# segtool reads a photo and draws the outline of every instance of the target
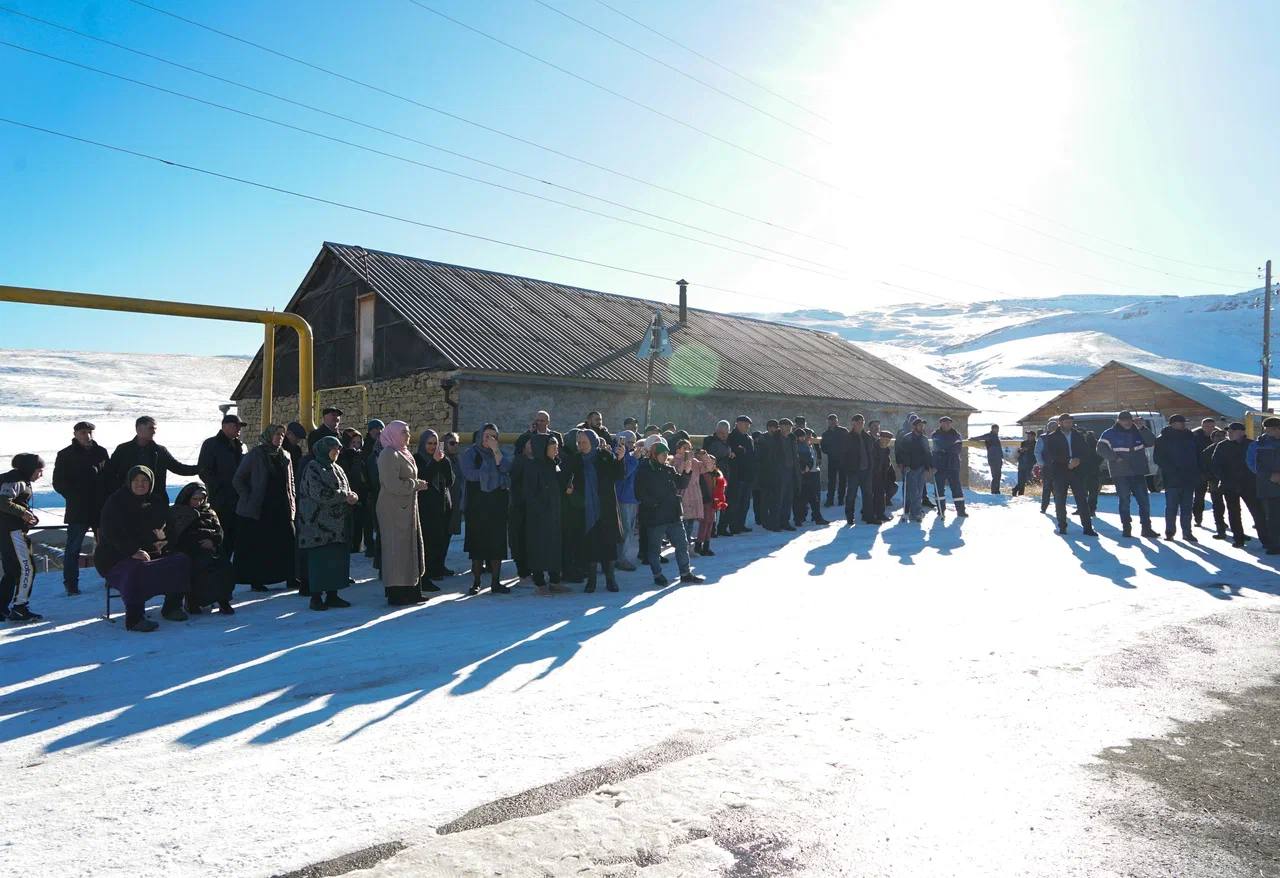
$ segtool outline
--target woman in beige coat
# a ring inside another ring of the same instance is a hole
[[[382,555],[381,576],[389,605],[403,606],[421,603],[426,600],[418,586],[426,570],[424,545],[416,494],[428,487],[428,483],[418,478],[417,466],[409,449],[409,427],[404,421],[393,421],[385,427],[380,436],[383,451],[376,457],[380,488],[376,508]]]

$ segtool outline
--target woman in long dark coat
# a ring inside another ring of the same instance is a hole
[[[507,594],[511,590],[500,582],[501,564],[507,553],[511,458],[502,454],[498,439],[499,431],[492,423],[485,425],[473,435],[473,445],[460,453],[459,462],[466,483],[466,525],[464,546],[472,561],[473,583],[467,594],[478,594],[483,573],[489,571],[491,592],[497,594]]]
[[[233,481],[239,499],[236,510],[238,519],[237,542],[234,561],[237,582],[250,584],[253,591],[266,592],[268,583],[291,582],[295,576],[295,523],[296,509],[295,484],[291,457],[283,448],[285,427],[275,424],[267,427],[261,435],[261,442],[244,455]]]
[[[429,428],[421,435],[415,456],[419,477],[429,485],[417,495],[426,556],[427,571],[420,584],[421,590],[431,592],[441,590],[431,581],[448,575],[445,562],[451,537],[453,466],[446,457],[438,434]]]
[[[526,460],[521,470],[527,513],[524,523],[527,563],[539,595],[570,592],[569,588],[561,584],[562,545],[563,533],[561,516],[562,501],[569,477],[559,464],[560,451],[559,436],[535,434],[529,441],[532,457]]]
[[[607,590],[615,592],[619,590],[615,575],[615,565],[620,534],[615,486],[625,473],[623,459],[626,445],[620,442],[615,450],[607,447],[593,430],[581,430],[576,433],[577,454],[569,459],[570,486],[565,488],[581,499],[582,518],[579,529],[576,521],[571,533],[581,541],[575,554],[586,566],[586,593],[595,592],[598,566],[604,570]]]
[[[126,629],[148,633],[159,626],[144,615],[145,600],[158,595],[165,595],[162,616],[171,621],[183,621],[188,618],[182,607],[182,598],[190,589],[190,565],[186,555],[176,554],[160,557],[165,545],[165,529],[167,514],[166,497],[152,493],[154,476],[146,466],[134,466],[128,471],[125,484],[108,497],[104,505],[99,529],[95,533],[96,543],[94,557],[95,568],[105,579],[107,588],[116,590],[123,599],[126,611]]]
[[[187,597],[187,611],[192,614],[201,614],[204,607],[217,603],[221,614],[235,614],[230,602],[234,586],[234,572],[230,561],[223,552],[224,531],[220,520],[208,501],[208,494],[203,484],[193,481],[182,488],[168,514],[166,553],[180,553],[188,557],[191,567],[190,580],[191,590]]]
[[[352,428],[344,428],[339,436],[342,444],[338,459],[338,464],[344,472],[350,490],[356,494],[359,500],[350,510],[352,520],[350,549],[353,554],[361,551],[363,543],[365,508],[369,491],[367,473],[362,452],[362,438],[360,432]]]

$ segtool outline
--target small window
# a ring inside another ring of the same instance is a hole
[[[375,313],[375,295],[367,295],[357,298],[358,368],[358,376],[363,377],[371,375],[373,370],[374,353]]]

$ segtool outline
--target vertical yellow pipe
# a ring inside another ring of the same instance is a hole
[[[276,327],[272,324],[264,324],[264,333],[262,385],[262,412],[260,429],[265,430],[267,426],[273,422],[274,367],[275,347],[275,335]],[[306,409],[300,406],[305,411]]]

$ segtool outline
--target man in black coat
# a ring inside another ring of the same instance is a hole
[[[1213,447],[1211,458],[1212,476],[1217,479],[1223,496],[1235,548],[1243,547],[1250,538],[1245,534],[1241,514],[1241,501],[1249,510],[1260,539],[1265,539],[1265,522],[1261,505],[1258,501],[1254,474],[1247,465],[1246,456],[1250,441],[1245,434],[1245,424],[1235,421],[1228,427],[1227,438]]]
[[[341,442],[340,429],[341,418],[343,414],[342,410],[336,407],[328,407],[322,410],[322,423],[310,432],[307,436],[307,449],[309,450],[314,447],[316,442],[327,435],[336,438]]]
[[[829,507],[838,503],[844,505],[847,488],[847,478],[843,465],[842,456],[848,430],[839,424],[838,416],[834,413],[827,416],[827,427],[821,435],[820,447],[827,460],[827,495],[825,505]]]
[[[747,415],[741,415],[736,418],[734,430],[729,434],[727,440],[732,477],[728,479],[727,496],[729,519],[729,531],[734,534],[752,531],[746,524],[746,517],[750,506],[757,477],[757,452],[751,430],[752,421]]]
[[[765,441],[766,456],[761,469],[768,476],[767,487],[768,494],[765,527],[771,531],[792,531],[796,529],[791,523],[799,472],[799,468],[795,450],[795,438],[792,433],[793,423],[788,417],[778,420],[776,432],[771,432]]]
[[[239,497],[233,485],[233,479],[244,453],[244,447],[240,435],[244,422],[235,414],[228,414],[223,417],[219,432],[202,443],[197,463],[200,478],[207,490],[209,503],[218,517],[223,529],[223,540],[221,548],[224,557],[231,557],[236,543],[236,507]]]
[[[884,509],[875,510],[872,495],[872,472],[876,459],[876,441],[864,430],[865,420],[863,414],[855,414],[852,419],[840,453],[842,464],[848,483],[845,504],[846,526],[853,527],[856,522],[856,506],[859,493],[862,497],[862,518],[865,523],[880,523]]]
[[[1061,414],[1058,419],[1057,429],[1045,437],[1043,455],[1052,487],[1059,532],[1065,534],[1067,530],[1066,493],[1069,487],[1074,497],[1085,536],[1097,536],[1092,526],[1092,517],[1081,467],[1086,449],[1086,435],[1074,427],[1074,420],[1070,414]]]
[[[199,476],[198,465],[187,465],[176,460],[166,448],[153,441],[158,428],[155,419],[150,416],[141,416],[135,422],[135,438],[116,447],[111,456],[109,466],[108,495],[117,488],[126,485],[128,473],[135,466],[146,466],[154,475],[152,496],[167,503],[166,473],[188,476]]]
[[[1001,494],[1002,469],[1004,460],[1004,452],[999,433],[999,425],[992,424],[989,432],[978,437],[983,441],[985,448],[992,477],[991,482],[991,494]]]
[[[91,529],[96,535],[101,511],[106,495],[106,474],[109,462],[109,454],[93,440],[94,424],[82,420],[73,427],[74,440],[57,454],[52,479],[54,490],[62,496],[66,504],[63,519],[67,527],[63,567],[64,588],[69,596],[79,594],[78,584],[80,567],[79,563],[85,535]]]
[[[1202,526],[1205,507],[1206,494],[1208,489],[1209,474],[1205,473],[1193,490],[1192,505],[1192,515],[1197,526]],[[1212,434],[1216,428],[1216,420],[1212,418],[1203,418],[1200,426],[1190,431],[1195,440],[1198,455],[1202,455],[1213,443]]]

